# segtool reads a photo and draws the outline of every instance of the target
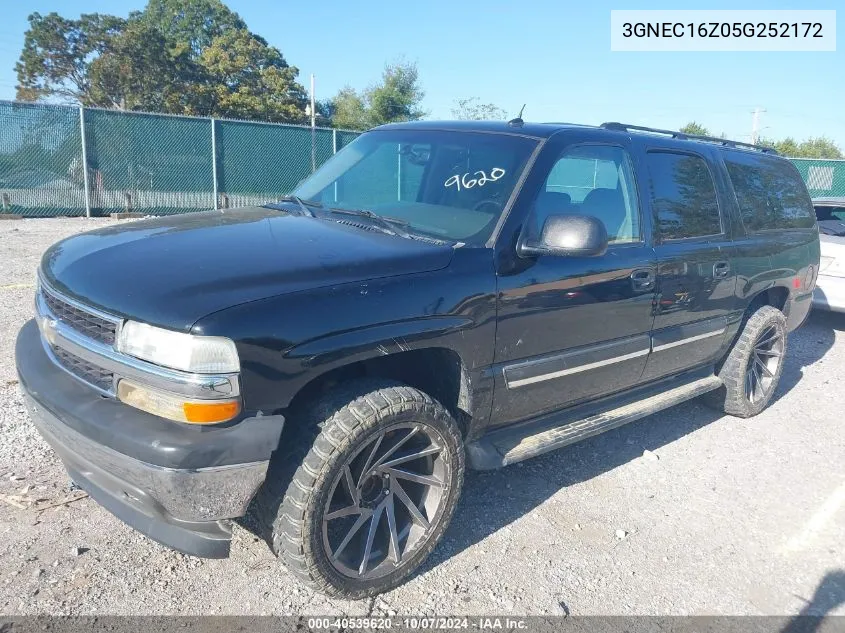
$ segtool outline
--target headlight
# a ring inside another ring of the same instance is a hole
[[[238,372],[240,367],[236,348],[233,341],[224,337],[206,336],[199,336],[167,330],[146,324],[132,321],[125,321],[122,326],[115,346],[119,352],[169,368],[196,373],[231,373]]]

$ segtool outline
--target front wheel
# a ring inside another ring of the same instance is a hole
[[[287,482],[282,474],[284,464],[272,468],[258,505],[263,520],[270,529],[273,549],[298,577],[317,590],[340,597],[357,598],[378,594],[397,586],[417,568],[441,539],[455,510],[463,480],[464,458],[461,436],[456,423],[445,408],[426,394],[407,385],[384,384],[364,385],[314,404],[318,435],[304,441],[302,462]]]
[[[748,317],[738,337],[723,363],[718,373],[724,384],[721,388],[706,395],[706,400],[712,407],[734,416],[748,418],[758,414],[768,405],[776,389],[783,370],[787,341],[786,319],[781,311],[765,304]]]

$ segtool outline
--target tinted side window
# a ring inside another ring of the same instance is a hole
[[[813,226],[814,212],[811,201],[798,171],[786,161],[767,156],[731,152],[724,155],[725,164],[734,189],[744,225],[749,232],[771,229],[798,228],[809,228]]]
[[[720,234],[722,230],[715,186],[706,162],[701,158],[696,156],[666,152],[649,152],[647,160],[650,176],[650,184],[655,226],[662,239],[680,239]]]

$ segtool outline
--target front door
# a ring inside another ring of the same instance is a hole
[[[667,151],[662,149],[643,152],[643,158],[649,177],[650,204],[658,270],[657,291],[652,350],[644,375],[647,381],[712,361],[720,354],[725,342],[728,316],[735,306],[736,274],[731,256],[728,221],[730,216],[721,210],[713,173],[703,155],[687,151]]]
[[[521,236],[539,233],[548,214],[589,214],[603,220],[611,241],[607,253],[598,257],[563,257],[546,255],[524,258],[515,255],[498,259],[498,318],[494,372],[495,387],[493,421],[504,425],[627,388],[639,382],[649,353],[657,262],[640,213],[634,168],[627,137],[620,135],[617,144],[582,141],[556,144],[549,142],[533,172],[533,192],[526,181],[527,208]]]

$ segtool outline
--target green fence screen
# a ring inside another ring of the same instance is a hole
[[[282,197],[306,176],[358,136],[358,132],[269,123],[162,115],[65,106],[0,101],[0,213],[13,213],[28,217],[90,214],[95,216],[128,210],[156,215],[259,204]]]
[[[155,214],[163,214],[184,211],[214,208],[211,130],[211,121],[207,119],[135,114],[102,110],[85,110],[85,134],[92,208],[101,214],[129,209]]]
[[[217,145],[217,163],[218,187],[223,199],[223,206],[242,206],[278,198],[291,190],[312,171],[312,132],[310,128],[238,121],[221,120],[215,122],[215,134]],[[313,133],[314,151],[314,162],[318,167],[333,154],[333,131],[329,129],[315,129]]]
[[[799,159],[792,159],[807,185],[811,197],[845,197],[845,160]]]
[[[299,181],[358,136],[358,132],[269,123],[161,115],[53,105],[0,101],[0,213],[20,214],[27,217],[97,215],[126,210],[158,215],[263,203],[280,197],[291,191]],[[803,177],[812,197],[845,197],[845,160],[792,159]],[[395,154],[387,153],[384,160],[397,165],[398,189],[395,183],[386,183],[385,195],[401,197],[414,190],[416,174],[412,165],[401,165]]]
[[[35,216],[84,215],[86,206],[83,170],[80,116],[78,109],[0,101],[0,199],[2,212]]]

